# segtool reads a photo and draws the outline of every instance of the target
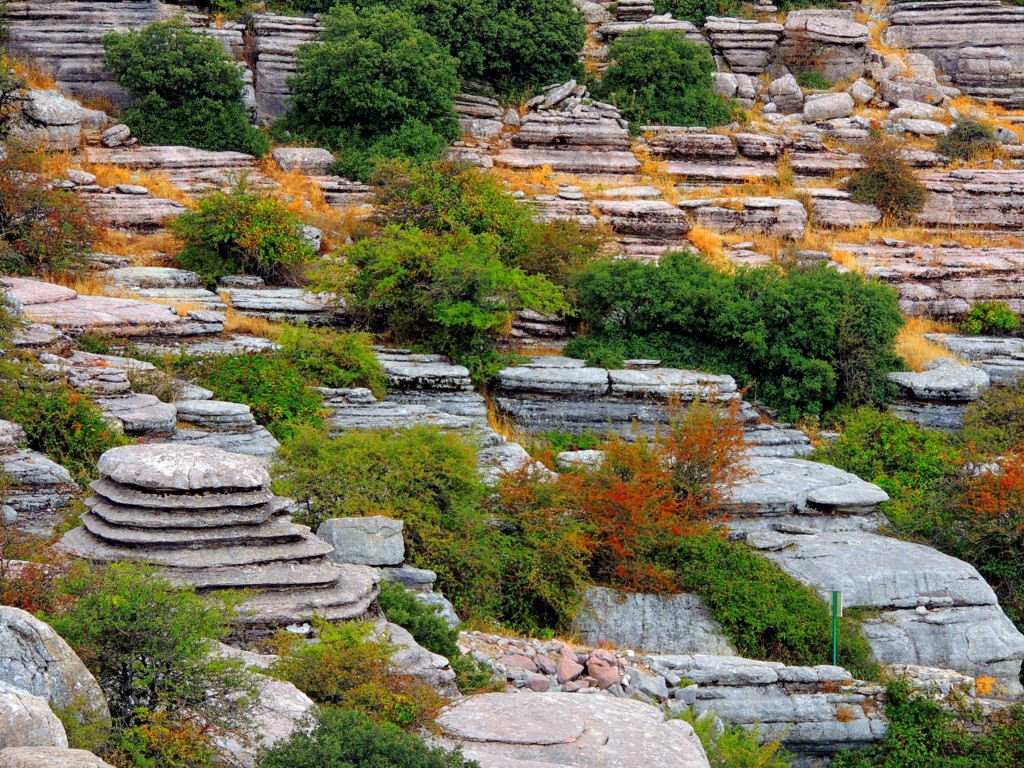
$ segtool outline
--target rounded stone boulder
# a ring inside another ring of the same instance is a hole
[[[251,490],[268,486],[270,479],[265,462],[258,458],[231,453],[211,447],[170,444],[144,444],[114,448],[103,454],[98,461],[98,470],[104,476],[120,484],[156,491],[177,492],[199,492],[230,489]]]
[[[0,750],[9,747],[46,747],[50,746],[67,747],[68,743],[65,731],[60,721],[49,707],[45,699],[4,682],[0,680]]]
[[[13,747],[5,749],[0,749],[0,768],[114,768],[109,764],[88,751],[77,749],[68,749],[53,747]]]

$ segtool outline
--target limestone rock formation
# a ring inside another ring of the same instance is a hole
[[[707,758],[691,726],[680,720],[665,720],[661,711],[649,704],[605,696],[573,695],[562,693],[513,694],[494,693],[463,698],[443,712],[438,719],[443,744],[462,743],[465,757],[478,761],[482,768],[505,768],[555,764],[569,768],[619,768],[626,765],[648,765],[669,768],[708,768]]]
[[[10,486],[7,490],[0,511],[4,520],[15,525],[19,530],[45,536],[50,533],[61,512],[78,494],[79,489],[68,470],[36,451],[24,448],[27,438],[23,429],[12,422],[0,420],[0,471],[9,478]]]
[[[142,444],[113,449],[101,456],[98,466],[102,478],[91,485],[97,494],[86,501],[89,511],[81,517],[83,526],[66,533],[58,545],[63,551],[100,562],[134,559],[165,567],[170,579],[206,591],[238,587],[256,591],[238,607],[242,622],[255,627],[273,627],[302,621],[316,614],[332,621],[362,616],[377,595],[376,578],[371,570],[358,566],[339,566],[325,560],[333,548],[290,520],[290,500],[272,495],[264,461],[207,447],[172,444]]]
[[[0,749],[11,747],[68,747],[68,742],[64,728],[60,721],[50,709],[45,699],[34,695],[22,689],[0,680]]]
[[[114,768],[90,752],[78,749],[69,749],[57,747],[12,747],[5,749],[0,749],[0,768]]]

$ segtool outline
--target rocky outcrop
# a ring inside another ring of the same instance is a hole
[[[727,17],[708,17],[703,29],[704,34],[710,40],[713,54],[725,65],[719,67],[739,74],[758,75],[767,70],[784,32],[784,27],[777,23]]]
[[[51,628],[28,613],[13,607],[0,606],[0,680],[44,699],[56,710],[63,710],[82,722],[95,726],[110,725],[110,715],[102,692],[96,680],[66,642]]]
[[[1020,35],[1024,22],[1024,9],[992,0],[956,0],[938,4],[927,2],[898,3],[890,7],[889,24],[883,33],[882,42],[893,46],[912,49],[926,55],[959,88],[975,98],[1017,108],[1024,106],[1024,38]]]
[[[691,726],[680,720],[665,720],[661,710],[648,704],[604,696],[585,696],[560,693],[542,693],[531,695],[494,693],[463,698],[444,711],[438,718],[442,744],[461,744],[465,757],[479,762],[481,768],[500,768],[513,765],[556,765],[580,768],[619,768],[625,765],[655,765],[667,768],[708,768],[707,758]]]
[[[261,185],[269,182],[257,169],[257,160],[254,156],[239,152],[225,151],[212,151],[180,146],[149,146],[135,145],[128,147],[88,147],[83,150],[83,159],[87,162],[161,174],[186,194],[197,195],[210,190],[226,188],[242,174],[246,173],[250,184]]]
[[[254,81],[258,120],[268,123],[283,117],[287,109],[288,88],[285,81],[296,73],[295,53],[300,45],[313,41],[320,30],[320,25],[315,19],[298,16],[282,16],[262,13],[253,15],[250,25],[251,43],[250,48],[253,65]]]
[[[891,411],[900,418],[917,423],[928,428],[955,429],[962,427],[964,410],[970,402],[977,400],[990,383],[989,375],[979,367],[965,365],[953,358],[941,357],[927,362],[921,372],[894,372],[889,374],[889,378],[899,389],[900,397],[891,407]]]
[[[40,535],[49,535],[64,510],[78,495],[79,489],[68,470],[36,451],[25,448],[27,437],[21,427],[8,421],[0,420],[0,471],[8,480],[8,486],[0,500],[0,520],[15,525],[20,531]]]
[[[806,209],[800,201],[782,198],[750,197],[746,198],[728,198],[685,200],[680,202],[679,207],[687,211],[695,223],[717,232],[732,233],[777,235],[787,239],[798,239],[804,236],[808,218]]]
[[[90,752],[78,749],[70,749],[55,747],[13,747],[5,749],[0,749],[0,768],[114,768]]]
[[[10,747],[69,747],[65,731],[60,721],[50,709],[45,699],[0,680],[0,750]]]
[[[82,138],[82,124],[87,112],[78,104],[54,90],[27,90],[21,100],[20,109],[10,128],[10,137],[33,147],[57,151],[77,150]]]
[[[924,209],[916,217],[917,221],[928,226],[943,227],[975,227],[988,229],[1024,231],[1024,171],[1005,170],[960,169],[947,172],[934,172],[918,174],[927,191]]]
[[[207,447],[152,444],[111,449],[97,463],[101,479],[91,485],[97,494],[86,501],[89,511],[81,517],[83,525],[66,534],[58,545],[61,550],[99,562],[134,559],[166,567],[171,580],[192,585],[201,591],[241,588],[255,591],[239,605],[240,620],[251,627],[270,628],[301,622],[316,614],[332,621],[362,616],[377,594],[376,579],[370,570],[359,566],[339,566],[325,560],[333,547],[314,537],[308,528],[290,522],[290,502],[269,492],[269,478],[264,461]]]
[[[1014,385],[1024,376],[1024,340],[1017,338],[993,337],[971,337],[948,334],[926,334],[926,338],[947,348],[953,354],[962,359],[971,361],[989,376],[992,385]]]
[[[785,23],[785,38],[780,49],[783,61],[791,71],[800,72],[813,71],[821,73],[828,81],[837,82],[852,77],[860,77],[864,71],[867,55],[867,44],[870,38],[870,33],[867,27],[855,21],[853,11],[813,9],[792,11],[787,15]]]

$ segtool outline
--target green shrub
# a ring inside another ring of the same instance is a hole
[[[110,747],[141,765],[210,766],[213,755],[210,731],[237,733],[249,725],[248,711],[255,698],[255,686],[239,661],[222,658],[211,653],[211,644],[227,634],[230,616],[228,608],[197,597],[192,590],[175,587],[149,567],[126,562],[111,565],[98,574],[77,573],[64,586],[73,600],[65,611],[50,620],[55,630],[65,638],[95,676],[105,694],[115,726]],[[157,730],[164,738],[154,740]]]
[[[824,601],[811,589],[801,584],[785,573],[776,565],[742,544],[728,541],[713,532],[707,535],[684,538],[677,545],[674,561],[681,591],[694,592],[700,596],[741,656],[779,661],[793,665],[830,664],[832,647],[830,610]],[[851,617],[843,617],[838,644],[839,663],[861,679],[876,679],[879,673],[866,640],[860,635],[858,623]]]
[[[583,70],[578,59],[586,38],[584,20],[569,0],[515,0],[501,4],[494,0],[403,0],[396,2],[377,0],[345,0],[345,4],[361,9],[381,7],[402,11],[414,17],[419,27],[434,38],[456,59],[459,77],[465,80],[482,80],[504,93],[561,82],[580,75]]]
[[[866,167],[852,173],[845,187],[854,202],[873,205],[879,209],[885,219],[904,224],[924,207],[926,191],[902,157],[901,144],[875,133],[873,139],[863,151]]]
[[[805,71],[797,75],[796,79],[801,88],[807,90],[830,90],[834,87],[834,83],[826,78],[822,73],[815,71]]]
[[[491,235],[435,234],[412,227],[387,226],[377,236],[359,241],[342,249],[342,261],[322,264],[315,278],[319,290],[342,296],[359,324],[371,331],[390,334],[394,341],[445,354],[469,367],[479,382],[494,367],[496,343],[515,310],[529,308],[544,312],[557,312],[567,308],[559,290],[542,276],[528,275],[520,269],[507,267],[501,260],[499,239]]]
[[[334,707],[320,709],[314,730],[297,729],[291,737],[260,753],[257,763],[259,768],[309,768],[314,765],[329,768],[453,768],[480,768],[476,762],[463,760],[459,751],[450,752],[440,747],[428,747],[424,742],[394,726],[376,723],[363,714]]]
[[[982,153],[995,147],[999,144],[994,131],[991,127],[972,119],[962,119],[957,121],[947,134],[939,137],[936,142],[936,151],[949,158],[955,160],[971,161]]]
[[[242,272],[258,275],[274,283],[294,283],[300,270],[311,262],[316,254],[303,236],[301,218],[277,199],[249,188],[246,178],[242,176],[229,192],[215,191],[200,199],[196,208],[180,215],[170,223],[170,230],[184,241],[184,246],[176,260],[181,268],[197,272],[211,288],[221,276]]]
[[[961,321],[961,330],[968,335],[994,335],[1001,336],[1014,334],[1019,328],[1020,324],[1018,316],[1013,312],[1005,302],[996,300],[974,303]]]
[[[354,139],[347,144],[339,159],[331,167],[331,174],[353,179],[371,179],[380,165],[399,157],[412,164],[427,164],[443,156],[452,138],[449,131],[442,131],[416,120],[408,120],[395,129],[369,140]]]
[[[98,407],[81,394],[59,381],[50,380],[31,362],[14,363],[0,359],[0,411],[4,418],[22,426],[27,434],[29,447],[39,451],[69,470],[76,481],[82,486],[96,477],[96,461],[105,450],[128,443],[127,439],[112,427]]]
[[[67,273],[77,273],[87,269],[93,242],[98,234],[94,216],[84,202],[73,192],[52,187],[41,174],[43,154],[24,150],[11,146],[0,160],[0,273],[51,277]]]
[[[194,32],[182,15],[166,21],[154,22],[143,29],[109,33],[103,37],[104,52],[103,63],[120,85],[135,94],[134,102],[123,110],[122,118],[141,142],[159,145],[185,145],[213,151],[233,150],[262,156],[269,150],[269,139],[251,126],[242,98],[243,84],[240,67],[227,56],[218,40],[208,35]]]
[[[355,153],[354,165],[368,162],[367,158],[398,156],[400,152],[415,151],[420,160],[425,149],[439,148],[459,134],[453,98],[459,86],[455,60],[406,13],[375,6],[359,13],[348,7],[336,7],[322,17],[324,28],[321,41],[301,46],[296,57],[297,74],[288,80],[291,91],[289,111],[278,130],[288,131],[341,152],[341,163],[349,163],[345,155]]]
[[[342,333],[328,329],[311,328],[302,326],[286,325],[276,340],[280,348],[280,355],[288,359],[310,384],[317,387],[340,388],[366,387],[379,399],[385,396],[386,376],[370,347],[372,339],[366,334]]]
[[[714,716],[695,717],[690,709],[683,709],[677,717],[690,724],[698,737],[708,757],[710,768],[791,768],[793,756],[781,747],[781,737],[762,741],[759,727],[751,730],[738,726],[727,727],[723,730],[716,729]]]
[[[598,232],[582,230],[575,221],[537,222],[530,208],[516,201],[496,178],[480,173],[477,169],[456,163],[441,162],[415,168],[398,162],[381,167],[375,179],[377,186],[373,218],[379,223],[412,226],[438,234],[468,232],[474,235],[490,235],[497,238],[500,257],[507,266],[521,268],[528,274],[542,274],[559,286],[566,287],[571,276],[597,257],[605,241]]]
[[[399,726],[410,730],[420,728],[431,722],[447,702],[430,687],[410,676],[392,670],[391,657],[395,649],[382,640],[373,636],[374,625],[369,622],[343,622],[336,625],[317,621],[318,641],[311,644],[284,632],[277,637],[278,660],[268,671],[274,676],[290,682],[322,706],[338,707],[362,713],[376,721]]]
[[[665,31],[634,31],[616,40],[610,48],[611,64],[593,90],[596,96],[610,100],[617,105],[635,134],[643,124],[661,124],[679,126],[716,126],[728,123],[732,118],[732,107],[713,90],[711,75],[716,68],[708,47],[686,41],[683,34]]]
[[[964,414],[964,426],[961,432],[962,440],[984,454],[997,455],[1024,447],[1024,383],[1019,380],[1012,385],[991,387],[982,393],[980,399],[968,404]]]
[[[894,340],[902,321],[894,290],[854,274],[840,274],[824,265],[783,271],[773,267],[742,269],[733,274],[720,272],[696,256],[674,252],[653,265],[629,260],[598,262],[585,268],[575,281],[581,316],[589,331],[566,346],[566,354],[586,357],[589,361],[616,362],[625,357],[661,359],[667,365],[733,375],[741,386],[750,386],[752,394],[780,412],[782,419],[794,420],[802,415],[827,415],[839,406],[884,402],[893,394],[886,373],[903,368],[894,351]]]
[[[887,731],[880,744],[862,751],[840,753],[832,763],[833,768],[1002,768],[1021,764],[1024,759],[1024,713],[1020,705],[994,711],[987,716],[956,691],[944,701],[936,701],[914,690],[908,681],[898,680],[888,684],[886,705]]]
[[[246,353],[237,355],[224,355],[201,358],[181,358],[173,363],[174,371],[213,391],[215,399],[248,404],[256,421],[267,428],[277,439],[283,439],[293,433],[299,425],[321,425],[322,396],[314,390],[304,374],[284,356],[272,353]]]
[[[741,0],[655,0],[655,10],[659,14],[671,13],[674,18],[687,20],[698,26],[703,26],[709,16],[726,16],[735,17],[744,15],[745,7]]]
[[[0,61],[0,140],[6,139],[10,131],[11,125],[18,113],[20,105],[20,100],[25,90],[25,83],[15,72],[7,67],[5,61]],[[4,19],[0,10],[0,43],[4,42],[5,38]]]

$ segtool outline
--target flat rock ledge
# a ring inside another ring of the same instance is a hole
[[[56,546],[63,551],[99,562],[133,559],[168,568],[169,578],[204,591],[244,588],[255,592],[238,606],[243,623],[262,630],[302,622],[316,614],[330,621],[362,617],[376,597],[378,577],[372,569],[356,565],[339,565],[326,560],[334,548],[291,520],[291,501],[271,494],[265,462],[259,458],[234,454],[214,448],[176,444],[142,444],[109,450],[98,461],[101,479],[92,484],[95,495],[87,499],[81,526],[67,533]]]
[[[482,768],[537,768],[551,765],[566,768],[620,768],[624,766],[657,766],[665,768],[708,768],[708,760],[691,726],[680,720],[665,720],[662,711],[648,704],[601,695],[575,695],[560,693],[516,694],[495,693],[466,697],[445,710],[438,719],[442,744],[461,744],[465,757],[478,761]]]

